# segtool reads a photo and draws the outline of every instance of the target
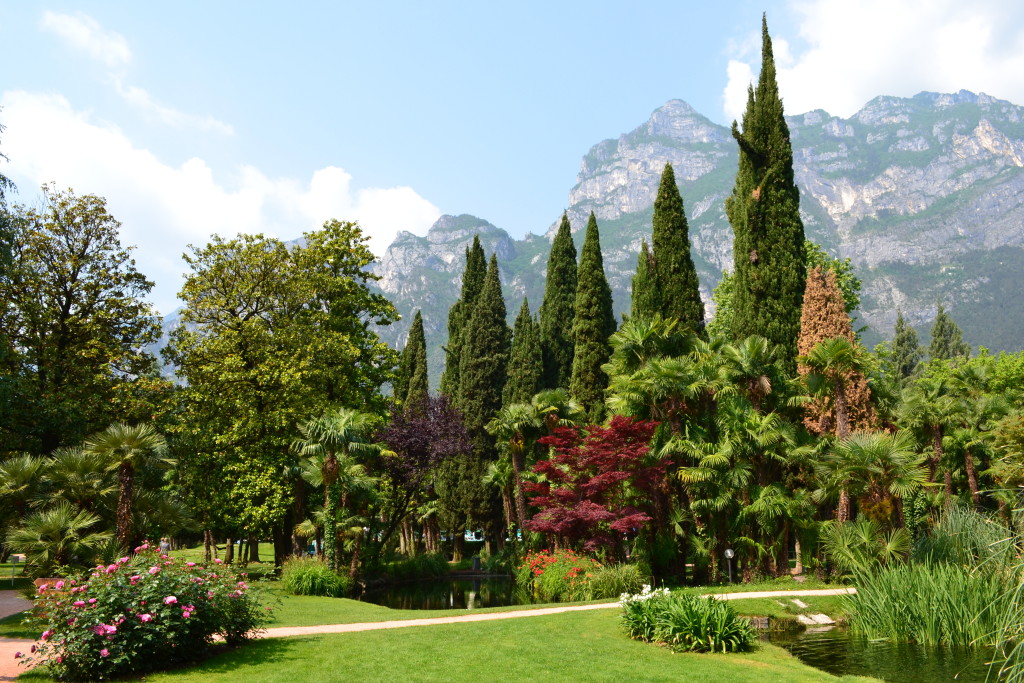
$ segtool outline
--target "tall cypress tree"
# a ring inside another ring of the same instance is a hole
[[[445,349],[446,363],[440,382],[440,392],[456,400],[459,394],[461,353],[464,329],[471,314],[474,303],[482,288],[486,271],[486,258],[477,234],[473,239],[472,246],[467,248],[465,253],[466,261],[462,282],[461,295],[449,311],[448,328],[448,343]]]
[[[589,218],[579,264],[577,290],[574,305],[574,321],[572,329],[574,351],[570,387],[570,393],[584,408],[593,422],[600,422],[603,418],[605,389],[608,383],[608,377],[601,367],[608,361],[611,354],[609,338],[616,330],[611,291],[604,272],[598,227],[595,215],[592,211]]]
[[[665,319],[675,318],[701,334],[704,327],[704,307],[700,296],[698,277],[691,257],[689,236],[683,201],[676,182],[672,165],[666,162],[654,206],[652,237],[653,257],[661,314]]]
[[[528,301],[525,297],[515,321],[509,361],[508,377],[503,393],[503,405],[507,406],[514,403],[529,403],[532,397],[540,390],[543,371],[543,361],[540,346],[539,326],[531,314]]]
[[[394,398],[408,405],[428,395],[427,359],[425,337],[421,311],[417,310],[410,331],[407,341],[401,356],[398,375],[395,384]]]
[[[799,193],[794,179],[792,149],[777,86],[771,39],[764,18],[762,24],[762,66],[757,87],[749,90],[742,132],[734,121],[732,131],[739,146],[739,164],[734,192],[726,201],[726,211],[734,232],[734,281],[732,337],[739,340],[758,333],[781,347],[784,366],[791,372],[795,369],[802,300],[806,279],[804,233],[799,211]]]
[[[921,353],[917,332],[905,320],[900,309],[898,308],[892,344],[893,363],[902,378],[907,378],[911,376],[921,361]]]
[[[941,303],[938,305],[936,318],[931,330],[932,338],[929,347],[929,355],[931,359],[949,360],[957,358],[966,359],[970,353],[970,346],[963,341],[961,329],[944,309]]]
[[[543,388],[567,388],[570,378],[573,354],[573,345],[571,334],[577,284],[577,256],[567,215],[563,214],[559,229],[553,241],[547,267],[544,298],[540,310],[541,342],[544,366]]]
[[[655,275],[655,267],[653,257],[646,241],[643,239],[640,253],[638,259],[636,272],[632,280],[631,310],[630,316],[637,319],[650,318],[656,313],[660,311],[660,300]]]
[[[506,382],[511,339],[511,333],[506,323],[506,309],[502,293],[496,256],[492,254],[482,289],[474,305],[465,330],[460,367],[460,383],[459,406],[463,413],[466,426],[479,451],[485,451],[488,457],[493,449],[493,441],[483,428],[501,408],[503,388]]]

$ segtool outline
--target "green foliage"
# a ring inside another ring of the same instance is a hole
[[[709,597],[702,597],[681,593],[670,593],[665,589],[651,591],[648,585],[639,595],[622,595],[623,623],[630,638],[664,644],[676,652],[740,652],[752,649],[757,640],[757,632],[748,620],[738,616],[729,603]]]
[[[897,317],[892,344],[892,361],[896,370],[901,378],[909,378],[916,371],[921,360],[921,351],[916,331],[903,318],[901,310],[897,308]]]
[[[71,567],[79,569],[92,563],[97,553],[110,538],[109,534],[95,529],[100,519],[97,515],[78,509],[66,502],[60,502],[54,507],[29,514],[19,525],[7,532],[4,543],[15,552],[24,553],[32,574],[38,577],[49,575],[60,568]]]
[[[60,680],[95,680],[139,674],[159,668],[168,668],[195,661],[208,653],[215,636],[222,636],[230,645],[244,642],[260,631],[268,616],[259,603],[257,594],[245,583],[245,575],[236,576],[221,567],[207,567],[168,558],[144,545],[136,549],[138,553],[87,574],[40,589],[37,604],[45,617],[45,628],[35,651],[23,659],[30,664],[45,663],[50,674]]]
[[[962,567],[968,567],[980,572],[1002,573],[1013,569],[1017,563],[1017,548],[1012,539],[1012,534],[1008,528],[988,515],[960,505],[954,505],[945,509],[938,522],[928,533],[918,538],[913,547],[912,558],[914,562],[937,564],[942,563]]]
[[[734,267],[732,339],[741,339],[755,334],[766,337],[771,344],[782,346],[782,364],[790,373],[795,369],[801,305],[805,284],[805,237],[799,210],[799,193],[794,180],[792,150],[777,85],[771,40],[764,19],[762,25],[762,67],[756,89],[749,90],[742,132],[734,121],[733,134],[739,145],[739,166],[733,193],[726,201],[726,211],[734,232]]]
[[[129,249],[122,246],[119,239],[120,223],[108,213],[104,198],[93,195],[76,196],[71,190],[60,192],[44,184],[42,209],[37,210],[15,205],[11,210],[13,261],[0,274],[0,310],[6,342],[14,354],[3,367],[10,403],[1,407],[6,413],[0,423],[0,450],[25,450],[45,454],[60,446],[74,444],[120,417],[118,398],[125,386],[142,382],[152,365],[152,357],[142,349],[157,338],[158,324],[145,298],[154,284],[136,269]]]
[[[676,182],[672,165],[666,162],[661,178],[653,209],[652,245],[655,270],[655,283],[659,305],[658,310],[664,318],[680,320],[683,324],[701,334],[704,326],[704,307],[700,296],[698,278],[690,253],[690,242],[683,201]]]
[[[385,297],[371,293],[367,286],[375,277],[366,270],[374,258],[358,225],[331,220],[322,229],[305,234],[304,243],[290,248],[280,240],[246,234],[230,240],[216,236],[205,247],[195,247],[184,258],[191,269],[180,296],[184,300],[183,325],[174,332],[167,352],[187,386],[182,390],[184,406],[176,432],[179,454],[178,479],[203,525],[231,536],[264,534],[282,526],[292,504],[292,481],[280,474],[294,462],[288,448],[299,422],[330,404],[357,405],[370,412],[383,412],[386,404],[378,388],[392,378],[398,355],[377,337],[372,326],[390,324],[397,314]]]
[[[937,310],[936,318],[931,330],[931,340],[928,351],[930,360],[941,360],[966,359],[970,353],[970,345],[963,341],[961,330],[949,314],[945,312],[943,306],[939,304]]]
[[[822,546],[827,556],[835,565],[840,572],[849,575],[855,575],[859,578],[879,568],[901,563],[909,554],[911,547],[911,537],[904,528],[885,530],[876,522],[863,518],[854,521],[840,522],[830,521],[825,523],[822,532]]]
[[[445,350],[446,358],[445,368],[440,381],[440,392],[454,399],[458,397],[461,385],[460,374],[464,330],[467,325],[477,298],[482,290],[486,274],[487,265],[485,253],[480,243],[479,235],[475,235],[471,247],[467,247],[465,255],[466,261],[462,281],[461,296],[449,311],[448,328],[448,345]]]
[[[509,360],[508,377],[503,393],[502,401],[505,406],[517,403],[528,403],[534,394],[539,391],[543,373],[543,358],[541,349],[539,325],[530,312],[528,300],[525,298],[515,321]]]
[[[870,572],[857,572],[855,580],[858,592],[850,597],[849,622],[852,632],[874,639],[887,639],[899,642],[916,642],[927,646],[976,647],[993,644],[997,626],[1010,608],[1007,587],[998,574],[978,571],[970,567],[940,563],[893,564]]]
[[[609,359],[611,352],[609,337],[615,332],[616,326],[612,308],[612,295],[605,276],[598,227],[595,216],[591,211],[578,269],[578,284],[575,298],[572,337],[574,346],[570,387],[570,393],[585,409],[593,422],[601,422],[604,411],[604,391],[609,381],[602,367]]]
[[[631,318],[644,318],[652,316],[660,310],[657,285],[655,277],[654,260],[645,238],[641,246],[641,251],[638,257],[637,268],[631,284]]]
[[[567,215],[563,214],[559,229],[552,243],[547,266],[544,298],[539,312],[544,370],[543,387],[549,389],[569,386],[574,347],[571,335],[573,327],[574,305],[577,288],[577,255]]]
[[[337,597],[342,597],[348,594],[351,590],[353,583],[349,577],[340,575],[330,569],[325,561],[319,558],[301,556],[291,558],[282,565],[281,572],[281,581],[284,588],[295,595],[303,595]]]
[[[734,279],[732,273],[723,270],[721,279],[712,292],[712,300],[715,305],[714,316],[706,328],[710,338],[721,339],[729,339],[732,333],[733,309],[733,295]]]
[[[592,571],[587,579],[589,599],[600,599],[616,597],[626,593],[634,593],[641,590],[646,578],[637,564],[613,564],[599,567],[596,571]]]
[[[854,272],[852,263],[850,258],[833,258],[827,254],[821,246],[810,240],[805,240],[805,264],[808,271],[817,266],[831,271],[835,274],[837,283],[844,299],[846,312],[851,316],[860,308],[860,292],[863,284]]]
[[[399,581],[432,578],[440,578],[448,575],[451,569],[445,555],[438,553],[426,553],[390,563],[385,567],[384,574],[390,580]]]

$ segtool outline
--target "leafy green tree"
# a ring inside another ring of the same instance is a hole
[[[427,355],[424,329],[421,312],[417,309],[409,334],[407,341],[402,353],[394,388],[394,398],[404,403],[414,402],[428,393]]]
[[[713,319],[707,324],[707,332],[711,338],[731,339],[733,314],[733,297],[734,279],[731,273],[723,270],[721,279],[712,292],[712,301],[715,305]]]
[[[892,361],[901,378],[906,379],[913,375],[921,361],[921,352],[916,331],[905,320],[900,309],[898,308],[892,344]]]
[[[740,339],[757,334],[784,348],[780,359],[787,371],[794,372],[801,304],[805,283],[805,237],[799,210],[799,193],[794,178],[792,148],[777,84],[771,39],[764,18],[762,24],[762,66],[757,86],[749,90],[742,132],[734,121],[732,130],[739,147],[739,166],[733,194],[726,200],[726,211],[734,232],[734,269],[732,339]]]
[[[835,413],[835,436],[840,440],[846,439],[850,433],[850,414],[848,400],[851,373],[865,375],[870,369],[872,361],[869,353],[861,346],[845,337],[836,337],[819,342],[805,355],[799,357],[799,362],[810,370],[805,378],[812,394],[827,396]]]
[[[9,405],[16,408],[0,428],[13,448],[46,454],[61,445],[79,444],[85,436],[117,420],[115,396],[119,387],[144,377],[152,364],[152,357],[143,348],[157,338],[156,318],[143,298],[154,285],[136,270],[129,248],[122,247],[118,237],[120,223],[108,213],[104,199],[93,195],[77,196],[69,190],[61,193],[43,185],[43,207],[38,210],[14,206],[13,261],[0,278],[0,325],[15,354],[15,364],[9,365],[14,395]]]
[[[578,270],[578,283],[575,301],[572,335],[574,346],[570,392],[584,407],[594,423],[600,422],[604,412],[604,391],[609,381],[602,368],[612,353],[608,338],[615,332],[616,327],[612,306],[612,295],[604,273],[598,226],[593,211],[589,219]]]
[[[641,247],[641,251],[638,257],[636,272],[632,280],[631,308],[630,317],[634,318],[643,317],[650,317],[657,313],[660,309],[653,256],[648,246],[646,239],[643,239]]]
[[[116,423],[85,441],[85,450],[104,458],[109,470],[117,472],[119,494],[117,503],[116,534],[118,542],[129,547],[136,540],[133,536],[133,511],[132,506],[137,472],[146,467],[170,467],[176,462],[167,455],[167,441],[150,424],[128,425]]]
[[[966,359],[970,353],[970,346],[962,339],[962,331],[949,314],[944,309],[940,302],[937,309],[936,318],[931,331],[931,341],[929,345],[929,357],[934,360]]]
[[[659,312],[666,318],[676,318],[702,335],[704,324],[704,307],[700,296],[698,278],[690,253],[690,241],[683,201],[676,182],[672,165],[666,162],[653,208],[652,244],[657,296],[659,300]]]
[[[195,248],[184,258],[191,269],[180,296],[186,302],[182,326],[173,333],[168,355],[187,384],[183,390],[184,406],[176,435],[181,463],[178,474],[204,525],[219,525],[229,536],[239,532],[252,537],[273,534],[278,561],[289,552],[287,530],[293,527],[293,480],[280,475],[295,462],[289,448],[299,423],[330,405],[355,406],[367,412],[383,413],[387,405],[378,388],[392,378],[398,355],[377,337],[371,326],[392,323],[398,315],[385,297],[369,292],[368,283],[376,278],[365,269],[374,258],[358,225],[331,220],[320,230],[305,234],[305,244],[290,248],[279,240],[246,234],[230,240],[215,236],[207,247]]]
[[[515,518],[520,528],[527,519],[527,515],[523,482],[523,473],[529,465],[524,458],[532,446],[533,441],[539,436],[543,422],[540,415],[529,403],[515,403],[502,408],[486,427],[488,432],[501,442],[509,453],[513,479],[513,496],[515,504]],[[491,473],[495,483],[500,483],[501,468],[495,468]]]
[[[528,302],[525,298],[515,321],[509,360],[508,377],[503,393],[503,405],[507,406],[516,403],[527,403],[540,388],[543,372],[543,359],[541,350],[539,325],[531,314]]]
[[[479,236],[475,235],[471,246],[467,247],[465,256],[466,264],[464,270],[460,297],[449,311],[448,328],[448,345],[445,349],[446,363],[440,382],[440,392],[454,399],[458,397],[460,390],[460,368],[464,330],[467,325],[477,298],[483,287],[487,266],[485,254],[479,240]]]
[[[567,214],[563,215],[558,231],[553,241],[547,265],[544,298],[539,312],[544,370],[543,388],[567,387],[570,380],[574,347],[571,335],[577,285],[577,255]]]

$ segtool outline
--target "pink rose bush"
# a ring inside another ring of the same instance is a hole
[[[83,576],[40,589],[35,600],[45,618],[36,619],[42,631],[38,647],[18,659],[26,665],[47,664],[50,675],[62,680],[95,680],[137,675],[158,668],[172,667],[202,658],[216,636],[230,643],[244,642],[260,631],[270,615],[260,603],[259,589],[250,587],[244,574],[236,575],[220,563],[207,568],[201,564],[159,558],[156,549],[145,543],[136,549],[136,554],[108,566],[100,565]],[[67,587],[71,587],[75,600],[66,599]]]

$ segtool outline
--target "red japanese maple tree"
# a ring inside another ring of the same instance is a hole
[[[621,556],[623,537],[639,532],[651,519],[650,506],[651,494],[665,475],[665,464],[650,460],[650,441],[657,426],[657,422],[636,420],[622,416],[614,416],[607,427],[592,425],[583,430],[572,428],[557,428],[552,436],[541,438],[537,442],[552,446],[551,458],[535,464],[533,471],[544,476],[544,481],[526,486],[532,504],[541,510],[524,525],[531,530],[557,536],[588,551],[604,550],[612,556]]]

